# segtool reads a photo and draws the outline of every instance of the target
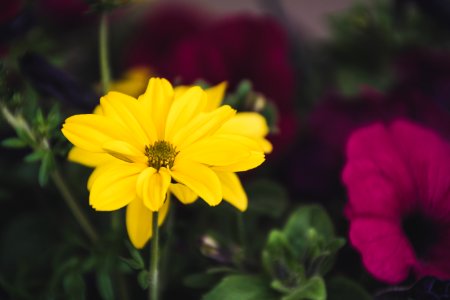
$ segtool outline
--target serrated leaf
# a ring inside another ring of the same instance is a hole
[[[4,140],[2,140],[1,144],[3,147],[12,148],[23,148],[27,147],[28,144],[23,140],[19,138],[8,138]]]
[[[353,299],[364,300],[368,300],[372,299],[371,295],[361,286],[355,282],[347,278],[340,276],[331,279],[327,284],[327,293],[329,296],[329,300]]]
[[[286,296],[281,298],[281,300],[326,300],[327,294],[325,283],[321,277],[316,276],[311,278],[302,285],[295,289],[290,294]]]
[[[110,275],[106,272],[102,270],[102,271],[97,272],[97,287],[100,294],[103,300],[112,300],[116,297],[114,297],[114,293],[113,284]]]
[[[146,289],[149,287],[150,275],[150,273],[146,270],[141,270],[143,271],[139,272],[137,279],[138,279],[138,282],[141,288],[145,290]]]
[[[275,300],[279,299],[279,294],[278,294],[270,288],[270,284],[267,278],[251,275],[232,275],[226,277],[209,292],[202,297],[202,300],[237,300],[235,299],[244,300]]]

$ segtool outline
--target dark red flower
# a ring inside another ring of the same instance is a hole
[[[268,137],[274,142],[274,155],[291,145],[297,132],[297,122],[293,104],[295,84],[292,64],[289,60],[289,46],[286,33],[278,23],[270,17],[246,14],[233,15],[219,18],[187,6],[173,5],[153,7],[139,27],[135,36],[130,43],[126,64],[130,67],[143,65],[151,68],[160,76],[168,78],[179,84],[189,84],[201,79],[213,85],[224,81],[228,82],[231,91],[243,80],[248,78],[252,83],[254,90],[261,93],[276,106],[280,116],[278,124],[279,132]]]
[[[361,253],[364,264],[370,273],[380,280],[391,283],[400,283],[412,272],[418,276],[432,275],[443,279],[450,278],[450,259],[447,254],[450,247],[450,142],[435,132],[408,121],[398,120],[386,125],[378,123],[358,130],[351,135],[347,148],[347,162],[343,174],[343,180],[348,190],[349,202],[346,208],[346,214],[350,222],[350,242]]]
[[[286,34],[282,27],[270,17],[245,14],[228,16],[217,20],[199,14],[196,10],[185,7],[170,6],[155,9],[151,14],[146,17],[135,38],[130,45],[128,65],[134,65],[145,64],[155,69],[161,76],[173,79],[177,79],[179,83],[189,84],[199,79],[205,80],[211,84],[217,84],[223,81],[228,81],[232,89],[242,80],[250,79],[255,89],[276,103],[281,112],[292,110],[292,106],[294,94],[294,73],[288,57],[289,47]]]

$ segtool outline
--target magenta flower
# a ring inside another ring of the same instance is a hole
[[[444,279],[450,278],[450,259],[449,255],[450,243],[450,142],[436,133],[408,121],[398,120],[386,125],[378,123],[358,130],[351,135],[347,147],[347,162],[343,174],[343,180],[348,190],[349,202],[345,210],[350,223],[350,242],[361,253],[363,262],[368,271],[380,280],[390,283],[398,283],[406,279],[411,272],[418,277],[429,275]]]

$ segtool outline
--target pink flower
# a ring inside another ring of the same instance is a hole
[[[349,202],[346,208],[346,214],[350,222],[350,242],[361,253],[363,262],[368,271],[380,280],[390,283],[398,283],[406,279],[411,272],[418,277],[430,275],[444,279],[450,277],[450,259],[449,255],[450,243],[450,142],[435,132],[405,120],[398,120],[386,125],[379,123],[357,130],[350,136],[347,148],[347,163],[343,172],[343,180],[348,190]]]

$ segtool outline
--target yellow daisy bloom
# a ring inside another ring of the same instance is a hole
[[[68,158],[96,168],[88,180],[90,206],[99,211],[112,211],[127,206],[126,221],[129,237],[135,247],[142,248],[151,236],[152,211],[159,211],[161,216],[158,220],[162,223],[168,208],[167,193],[171,192],[183,203],[192,203],[198,196],[212,206],[219,204],[226,194],[234,193],[226,188],[235,185],[234,172],[249,170],[258,166],[264,161],[264,153],[256,140],[247,136],[230,132],[225,124],[236,115],[236,111],[226,105],[207,111],[208,99],[207,94],[199,87],[192,87],[182,93],[175,93],[170,83],[165,79],[152,78],[149,82],[146,92],[137,99],[119,92],[111,92],[100,99],[100,106],[94,114],[76,115],[68,118],[63,125],[62,132],[75,146]],[[229,182],[224,189],[222,182]]]
[[[254,112],[237,112],[234,117],[224,123],[219,130],[220,133],[224,133],[249,137],[258,143],[261,151],[269,154],[272,150],[272,144],[265,138],[269,132],[269,128],[264,117],[258,113]],[[234,172],[230,172],[213,168],[221,183],[223,195],[223,199],[241,211],[245,211],[248,206],[248,198],[239,178]],[[224,98],[225,92],[227,85],[225,81],[215,86],[209,88],[205,90],[208,101],[204,111],[211,111],[218,108],[221,104]],[[181,95],[186,92],[189,88],[188,86],[180,86],[175,88],[175,93]]]

